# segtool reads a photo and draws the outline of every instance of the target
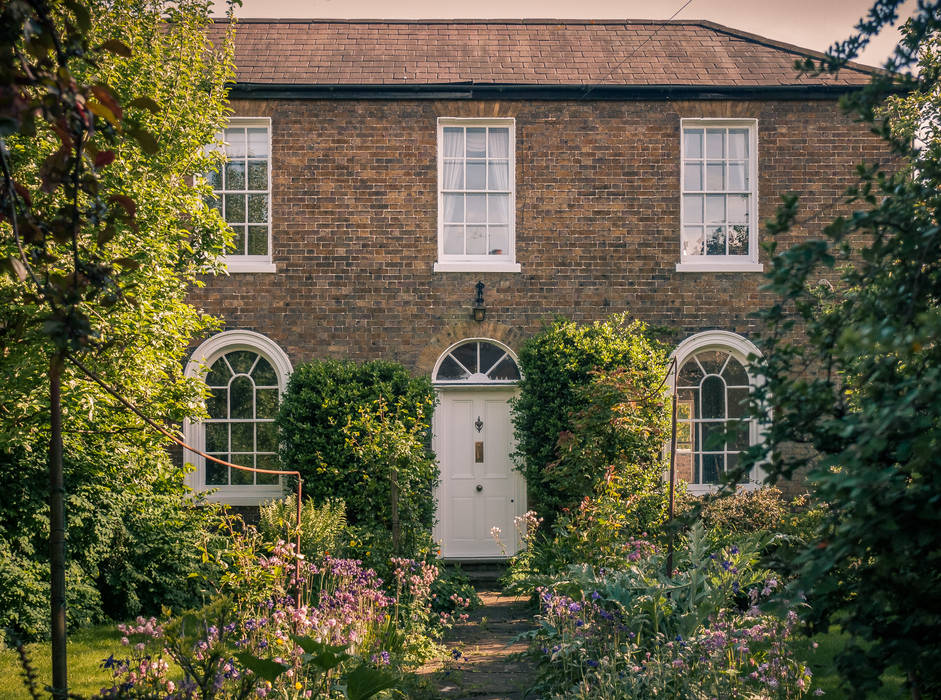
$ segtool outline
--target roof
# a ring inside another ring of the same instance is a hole
[[[822,57],[821,53],[699,20],[380,20],[244,19],[237,21],[235,58],[238,85],[271,86],[305,86],[418,87],[463,85],[484,86],[541,86],[778,88],[844,88],[867,83],[875,69],[852,63],[837,75],[797,76],[794,60],[805,56]],[[215,41],[223,36],[228,21],[218,19],[210,30]]]

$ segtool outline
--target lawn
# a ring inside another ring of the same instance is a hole
[[[104,687],[111,687],[111,673],[101,667],[102,660],[114,653],[118,656],[121,649],[120,641],[121,635],[112,624],[82,629],[70,633],[68,649],[69,677],[70,691],[81,696],[90,696],[96,694]],[[13,649],[0,648],[0,698],[8,699],[30,698],[22,682],[21,669],[17,653]],[[33,665],[39,674],[40,689],[51,681],[51,668],[50,647],[48,642],[28,644],[26,648]]]
[[[829,632],[809,638],[797,637],[793,643],[794,655],[804,660],[810,667],[814,675],[812,689],[822,689],[826,698],[846,698],[846,690],[840,686],[840,680],[835,664],[835,657],[849,638],[843,634],[838,626],[833,625]],[[902,698],[910,696],[904,687],[904,676],[897,670],[890,670],[882,676],[884,684],[881,691],[868,697],[877,699]],[[817,648],[812,646],[817,642]],[[815,697],[811,694],[807,697]]]

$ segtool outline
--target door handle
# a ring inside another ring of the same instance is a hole
[[[476,485],[476,490],[477,492],[481,492],[483,490],[483,486],[481,484],[477,484],[479,485]]]

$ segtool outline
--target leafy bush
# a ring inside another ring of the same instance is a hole
[[[650,448],[656,443],[665,418],[662,409],[648,402],[639,410],[650,423],[651,431],[646,435],[630,429],[618,430],[619,412],[630,406],[630,398],[653,397],[666,371],[666,351],[662,345],[651,338],[645,325],[621,315],[606,321],[586,325],[560,320],[529,339],[521,348],[520,361],[523,377],[519,385],[520,393],[514,404],[514,424],[518,441],[517,466],[526,478],[531,506],[550,524],[563,508],[574,508],[594,487],[614,460],[648,466],[651,462]],[[613,378],[611,371],[621,369],[622,384],[597,378],[593,389],[585,390],[593,382],[593,371],[608,371],[607,377]],[[632,394],[626,401],[625,392]]]
[[[319,504],[335,498],[345,501],[348,523],[360,533],[353,541],[373,539],[373,533],[383,533],[387,543],[393,530],[392,497],[395,481],[398,492],[399,552],[415,553],[429,545],[434,516],[433,490],[439,474],[430,447],[430,419],[435,397],[428,379],[411,377],[402,365],[378,360],[359,364],[347,361],[325,360],[300,365],[291,376],[277,420],[281,433],[281,461],[301,471],[305,484],[305,494]]]
[[[667,554],[648,542],[635,541],[626,568],[614,571],[583,565],[571,568],[540,591],[539,628],[526,635],[530,640],[530,655],[539,667],[539,689],[545,696],[586,698],[713,697],[794,698],[809,690],[810,673],[802,663],[791,659],[788,643],[797,616],[790,612],[784,620],[760,611],[756,604],[778,588],[778,582],[758,566],[758,552],[752,541],[717,549],[711,545],[701,526],[696,526],[675,554],[673,571],[666,572]]]

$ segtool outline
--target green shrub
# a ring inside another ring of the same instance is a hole
[[[345,502],[347,518],[351,527],[354,556],[371,561],[377,549],[386,554],[422,555],[422,551],[431,552],[430,532],[434,519],[433,491],[439,474],[430,446],[430,420],[434,402],[433,388],[427,378],[414,378],[399,364],[377,360],[359,364],[347,361],[325,360],[299,366],[291,378],[277,419],[281,432],[281,460],[303,473],[306,495],[318,504],[337,497]],[[392,494],[397,487],[399,552],[395,552]]]
[[[592,493],[608,466],[616,462],[649,466],[656,460],[653,453],[662,448],[665,413],[662,403],[652,401],[637,411],[628,411],[634,417],[649,421],[650,430],[621,429],[617,423],[632,400],[642,396],[656,398],[667,367],[665,347],[651,337],[646,325],[619,315],[604,322],[582,325],[561,319],[527,341],[520,350],[520,363],[524,378],[520,381],[520,394],[514,403],[514,423],[518,441],[517,466],[526,478],[531,506],[550,524],[563,508],[574,509],[585,496]],[[592,372],[607,371],[608,382],[597,378]],[[610,373],[622,369],[620,386]]]

